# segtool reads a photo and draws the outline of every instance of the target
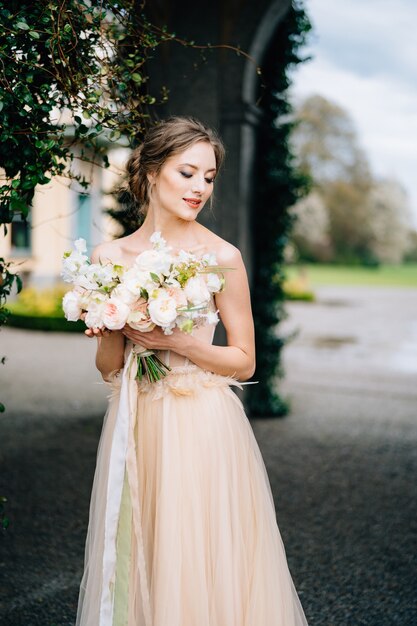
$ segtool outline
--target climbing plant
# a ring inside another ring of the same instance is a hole
[[[148,57],[159,44],[170,38],[169,34],[149,23],[141,10],[144,4],[135,0],[63,0],[59,3],[41,0],[35,3],[18,0],[0,1],[1,42],[0,47],[0,103],[2,127],[0,135],[0,166],[4,170],[6,179],[0,189],[0,223],[9,223],[17,211],[27,217],[36,186],[48,183],[53,175],[64,174],[77,178],[83,186],[89,183],[76,172],[74,161],[95,159],[104,166],[108,166],[105,141],[117,141],[122,135],[132,142],[138,138],[150,116],[150,107],[157,102],[156,97],[148,93],[145,65]],[[167,99],[164,91],[159,100]],[[75,152],[75,144],[82,147]]]
[[[291,116],[292,109],[287,91],[291,83],[291,72],[294,67],[305,60],[301,55],[301,50],[312,27],[301,2],[294,1],[274,36],[262,66],[263,84],[259,102],[264,112],[264,120],[259,132],[257,149],[258,159],[258,169],[256,175],[256,204],[252,219],[252,227],[254,234],[254,267],[252,297],[256,334],[257,356],[257,367],[254,378],[258,382],[247,396],[251,414],[256,417],[285,415],[288,410],[287,404],[277,391],[276,380],[282,373],[281,354],[285,339],[278,334],[278,324],[285,318],[283,284],[284,249],[288,241],[293,219],[289,211],[296,201],[308,191],[309,179],[297,170],[289,141],[293,123]]]
[[[78,161],[86,161],[107,167],[106,144],[118,141],[121,136],[132,145],[139,140],[147,124],[152,122],[154,106],[167,100],[167,91],[163,87],[157,96],[148,93],[146,63],[158,45],[175,37],[164,29],[154,26],[144,15],[144,2],[137,0],[71,0],[26,2],[22,0],[0,0],[0,166],[2,173],[0,180],[0,222],[5,232],[16,214],[24,219],[28,216],[36,186],[47,184],[55,175],[65,175],[87,189],[89,180],[79,173]],[[8,263],[0,258],[0,327],[7,320],[6,299],[14,288],[20,290],[20,281]]]

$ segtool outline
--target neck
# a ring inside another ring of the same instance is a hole
[[[163,238],[167,241],[168,245],[177,246],[181,247],[194,244],[196,239],[196,229],[197,225],[195,221],[186,221],[160,210],[156,209],[151,205],[148,209],[145,219],[141,227],[142,234],[148,239],[155,231],[160,231]]]

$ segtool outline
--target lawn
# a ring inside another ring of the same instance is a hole
[[[417,288],[417,263],[413,264],[399,265],[383,265],[377,268],[372,268],[351,266],[316,264],[309,264],[286,267],[286,274],[289,279],[294,279],[301,276],[306,278],[307,282],[312,288],[320,286],[334,285],[371,286],[404,287]]]

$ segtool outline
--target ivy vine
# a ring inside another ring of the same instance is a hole
[[[252,296],[252,304],[256,331],[257,367],[254,378],[258,382],[248,395],[249,410],[254,417],[273,417],[285,415],[288,411],[288,404],[278,393],[276,385],[277,377],[282,376],[281,353],[286,340],[278,334],[277,325],[285,318],[283,283],[284,250],[288,242],[293,220],[289,210],[299,198],[306,194],[309,186],[309,179],[297,170],[289,142],[290,134],[294,124],[291,120],[292,109],[288,96],[288,89],[291,83],[290,73],[296,65],[306,60],[299,53],[312,27],[300,1],[294,1],[274,36],[262,67],[263,80],[265,87],[261,95],[260,105],[264,113],[264,120],[259,133],[257,151],[259,158],[255,184],[257,203],[252,219],[254,250],[254,266]]]

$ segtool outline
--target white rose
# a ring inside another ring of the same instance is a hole
[[[75,291],[69,291],[64,295],[62,304],[65,316],[68,321],[75,321],[79,320],[82,312],[82,307],[80,299],[80,295]]]
[[[184,287],[184,292],[188,300],[194,305],[206,304],[210,299],[210,293],[207,287],[205,280],[198,276],[189,278]]]
[[[112,297],[122,300],[125,304],[130,305],[134,303],[137,299],[137,294],[130,290],[126,284],[120,283],[112,292]]]
[[[145,271],[135,266],[128,270],[123,277],[122,284],[134,295],[136,300],[138,296],[139,297],[142,289],[146,290],[147,292],[151,291],[155,288],[156,284],[152,279],[149,271]]]
[[[102,321],[104,325],[107,328],[111,330],[118,330],[124,327],[127,321],[130,311],[129,306],[119,299],[111,297],[105,305],[102,317]]]
[[[105,307],[106,302],[90,302],[88,306],[88,310],[86,314],[85,321],[87,328],[99,328],[104,325],[103,320],[103,315]]]
[[[143,252],[136,257],[134,267],[145,272],[158,274],[169,275],[172,261],[171,255],[163,250],[147,250]]]
[[[222,285],[221,279],[218,274],[213,272],[206,275],[206,281],[208,290],[212,293],[220,292]]]
[[[175,298],[171,297],[162,290],[154,290],[159,292],[156,297],[149,301],[148,306],[149,314],[152,321],[157,325],[163,327],[168,327],[175,321],[177,314],[176,306],[177,306]]]

